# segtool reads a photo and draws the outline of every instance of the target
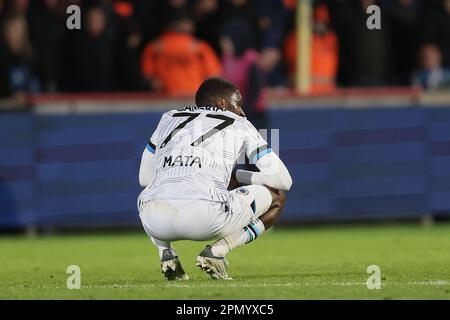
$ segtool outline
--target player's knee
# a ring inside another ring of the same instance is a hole
[[[272,208],[276,208],[283,209],[285,204],[286,198],[285,193],[282,191],[274,190],[270,190],[272,195]]]
[[[279,198],[279,204],[281,208],[284,208],[286,200],[286,197],[285,192],[281,191],[279,191],[279,196],[278,194]]]
[[[272,201],[271,206],[267,212],[265,214],[261,216],[261,220],[266,228],[267,229],[274,225],[276,222],[280,217],[282,213],[286,198],[284,192],[268,188],[271,193],[272,197]]]

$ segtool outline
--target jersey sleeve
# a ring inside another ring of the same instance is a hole
[[[162,115],[162,116],[157,126],[157,127],[149,139],[147,143],[146,149],[150,152],[154,154],[155,154],[157,146],[160,144],[161,137],[163,129],[164,128],[167,116],[167,112]]]
[[[251,164],[255,164],[259,159],[272,152],[272,150],[266,141],[261,135],[257,129],[247,120],[245,124],[245,152]]]

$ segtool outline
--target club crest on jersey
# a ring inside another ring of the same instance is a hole
[[[249,190],[246,188],[242,187],[238,189],[237,192],[244,195],[248,195],[249,194]]]
[[[191,156],[182,156],[180,155],[175,157],[169,156],[164,157],[164,160],[163,167],[184,166],[188,166],[192,167],[194,165],[198,165],[199,168],[201,168],[201,161],[200,157],[196,156],[197,157]]]

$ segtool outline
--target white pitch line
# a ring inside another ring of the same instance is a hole
[[[450,285],[450,281],[444,280],[430,280],[428,281],[417,281],[411,282],[408,284],[415,285],[426,285],[439,286],[443,286]]]
[[[276,287],[320,287],[333,286],[352,287],[357,286],[366,288],[366,282],[349,281],[347,282],[296,282],[274,283],[236,283],[231,282],[211,283],[199,283],[191,284],[187,282],[167,283],[161,282],[160,284],[156,283],[152,284],[117,284],[105,285],[101,284],[83,285],[80,287],[83,289],[108,289],[159,288],[245,288]],[[398,286],[402,285],[413,286],[450,286],[450,281],[438,279],[436,280],[416,281],[401,283],[403,282],[396,282],[382,281],[382,286]],[[16,286],[9,286],[10,289],[65,289],[65,286],[41,286],[33,287],[21,285]]]

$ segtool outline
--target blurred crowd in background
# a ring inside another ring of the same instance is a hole
[[[256,110],[263,109],[264,101],[261,88],[268,87],[284,89],[293,87],[297,60],[295,18],[296,0],[116,0],[71,0],[0,0],[0,97],[17,97],[30,93],[142,91],[160,92],[172,96],[193,94],[201,81],[210,76],[221,75],[237,83],[246,98],[246,103]],[[406,86],[417,85],[429,90],[450,87],[450,0],[314,0],[311,51],[311,93],[330,93],[337,87]],[[82,30],[68,30],[66,26],[66,9],[71,3],[81,6]],[[381,7],[381,30],[368,30],[366,8],[374,3]]]

